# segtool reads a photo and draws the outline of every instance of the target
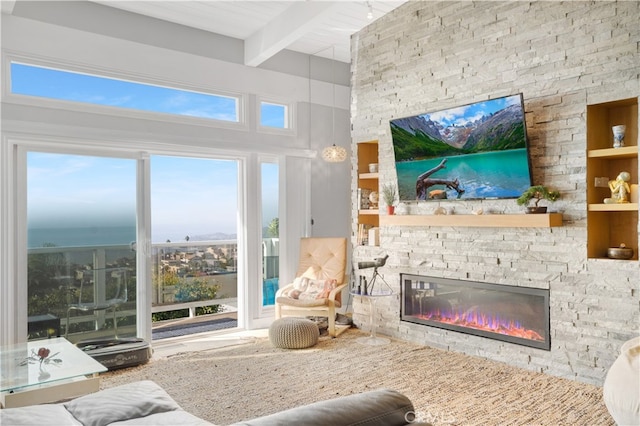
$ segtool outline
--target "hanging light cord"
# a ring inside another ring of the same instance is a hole
[[[332,72],[331,76],[332,80],[331,82],[332,86],[332,106],[331,110],[332,118],[332,138],[333,144],[322,151],[322,156],[325,161],[330,162],[342,162],[346,160],[347,153],[345,148],[340,146],[336,146],[335,141],[335,107],[336,109],[335,101],[336,97],[335,92],[336,88],[335,79],[335,46],[332,46]]]

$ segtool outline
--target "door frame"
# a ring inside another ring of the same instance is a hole
[[[116,147],[113,141],[50,137],[41,135],[30,137],[4,135],[0,153],[0,162],[2,166],[0,192],[4,201],[0,215],[0,232],[3,236],[0,248],[5,255],[0,257],[0,278],[7,284],[0,286],[0,345],[26,342],[27,330],[27,233],[26,220],[27,198],[19,195],[26,193],[27,178],[26,173],[26,153],[30,151],[133,159],[137,161],[137,272],[137,335],[151,342],[151,301],[152,297],[151,268],[150,155],[162,155],[219,159],[223,158],[238,161],[238,301],[238,327],[263,326],[263,321],[256,322],[263,312],[249,313],[257,310],[248,300],[248,295],[257,293],[246,283],[254,281],[248,278],[260,273],[251,269],[250,256],[260,244],[261,240],[254,242],[249,238],[252,226],[246,226],[255,222],[256,208],[251,207],[260,202],[255,195],[255,183],[249,186],[250,169],[255,168],[257,154],[230,153],[209,149],[166,149],[166,144],[158,147],[148,143],[132,144],[126,148]]]

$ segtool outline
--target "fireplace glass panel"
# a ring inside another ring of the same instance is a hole
[[[425,276],[401,274],[402,300],[401,320],[451,330],[547,350],[550,350],[549,299],[549,290],[537,289]]]

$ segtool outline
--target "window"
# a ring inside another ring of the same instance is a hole
[[[279,246],[280,242],[279,233],[279,164],[265,161],[261,163],[261,187],[262,225],[263,233],[262,237],[263,287],[262,291],[263,295],[262,306],[270,306],[275,304],[275,293],[279,286]]]
[[[290,128],[288,116],[288,112],[289,108],[285,105],[262,101],[260,103],[260,125],[264,127],[269,127],[282,129],[286,129]]]
[[[133,82],[110,78],[12,62],[11,67],[11,93],[15,94],[113,107],[137,110],[234,122],[239,122],[240,112],[239,113],[240,97],[208,94]]]

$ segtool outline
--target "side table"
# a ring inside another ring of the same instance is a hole
[[[361,297],[368,300],[370,308],[370,328],[371,326],[370,336],[366,337],[361,337],[357,339],[358,343],[374,346],[378,346],[385,345],[390,343],[390,339],[376,336],[375,314],[376,310],[376,303],[379,298],[384,297],[392,296],[393,292],[390,290],[385,290],[372,293],[364,294],[355,292],[351,292],[351,295],[355,297]]]

